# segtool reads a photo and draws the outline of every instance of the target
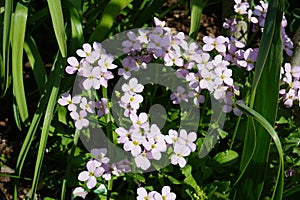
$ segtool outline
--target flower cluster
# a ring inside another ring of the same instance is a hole
[[[171,188],[168,186],[164,186],[162,189],[161,193],[160,193],[156,191],[147,192],[146,188],[140,187],[137,189],[137,196],[136,200],[143,200],[147,199],[148,200],[175,200],[176,198],[176,194],[172,192],[171,193]]]
[[[73,120],[74,120],[76,129],[80,130],[89,126],[90,122],[88,119],[88,113],[94,114],[97,113],[97,116],[101,117],[102,116],[108,113],[108,110],[106,106],[107,102],[107,98],[102,98],[98,101],[89,101],[87,97],[81,96],[76,95],[72,97],[69,93],[63,93],[61,97],[58,101],[58,103],[62,106],[67,106],[68,110],[70,111],[70,115]]]
[[[211,60],[209,54],[202,51],[200,47],[197,43],[188,41],[182,32],[172,34],[169,28],[163,26],[165,23],[155,18],[156,27],[152,30],[139,30],[135,33],[131,31],[127,34],[127,39],[122,43],[123,47],[123,52],[128,55],[123,61],[123,67],[119,69],[119,75],[123,75],[126,80],[131,76],[131,71],[136,71],[147,67],[147,64],[153,60],[162,60],[165,66],[175,67],[177,77],[181,78],[189,83],[190,88],[185,88],[181,86],[177,86],[177,91],[172,94],[170,98],[174,104],[178,104],[182,101],[186,102],[191,101],[197,106],[204,102],[205,98],[201,93],[202,90],[208,90],[213,97],[221,102],[225,100],[227,92],[231,92],[238,93],[238,87],[235,86],[232,77],[232,70],[228,68],[230,61],[235,62],[240,66],[249,70],[253,68],[253,64],[256,60],[257,56],[257,49],[249,49],[244,52],[236,49],[246,46],[233,37],[229,39],[222,36],[216,38],[212,38],[207,36],[203,39],[205,43],[203,47],[203,51],[210,51],[216,49],[220,54],[216,56]],[[141,97],[137,94],[134,104],[142,101]],[[129,109],[125,110],[127,116],[133,106],[129,106]],[[232,96],[232,105],[235,101],[235,96]],[[225,53],[228,47],[230,53]],[[242,58],[237,62],[237,56]],[[237,51],[237,55],[233,55]],[[124,107],[129,104],[125,104]]]
[[[253,9],[251,9],[248,2],[242,2],[242,0],[235,0],[234,10],[236,14],[233,19],[225,19],[223,26],[226,29],[231,29],[232,32],[237,32],[237,27],[238,21],[246,16],[248,21],[252,27],[252,32],[263,31],[266,15],[268,8],[268,3],[260,0],[260,5],[256,5]],[[219,51],[225,48],[221,45],[226,42],[224,38],[217,40],[213,43],[216,50],[224,55],[224,59],[239,67],[244,67],[248,70],[254,69],[254,64],[257,58],[258,52],[258,48],[249,48],[245,50],[239,49],[244,47],[245,45],[239,42],[235,38],[234,40],[235,45],[227,44],[227,52]],[[282,88],[279,92],[286,107],[292,107],[295,101],[299,101],[300,106],[300,94],[299,90],[300,86],[299,81],[299,72],[300,66],[293,66],[289,63],[285,63],[281,70],[282,84],[288,87]],[[287,25],[287,20],[283,14],[282,21],[282,26],[281,33],[282,35],[283,49],[288,57],[293,55],[293,43],[286,33],[285,29]],[[234,112],[238,111],[233,108],[235,106],[224,106],[223,111],[233,110]],[[207,50],[212,50],[211,44],[208,44]],[[230,102],[232,98],[225,99],[225,103]],[[228,94],[232,97],[234,95]]]
[[[299,80],[300,76],[300,66],[291,66],[291,64],[289,63],[285,63],[284,67],[281,68],[281,74],[282,82],[287,85],[289,86],[286,88],[281,89],[279,92],[282,96],[284,103],[285,106],[288,107],[292,107],[294,101],[299,101],[299,107],[300,105],[300,84]]]
[[[107,148],[103,148],[99,149],[92,149],[91,152],[95,158],[96,159],[89,160],[86,165],[87,171],[84,171],[79,174],[78,179],[78,180],[83,181],[85,182],[88,189],[91,189],[95,187],[97,183],[97,178],[101,177],[106,180],[110,180],[112,175],[119,176],[127,172],[131,171],[130,162],[126,160],[122,160],[116,163],[114,163],[110,165],[109,163],[110,159],[107,157],[105,157],[107,152]]]
[[[160,160],[162,156],[167,150],[169,148],[173,149],[173,153],[171,157],[171,163],[175,165],[178,164],[182,167],[186,166],[186,161],[184,158],[192,152],[196,150],[196,146],[193,142],[196,140],[197,136],[195,132],[188,133],[184,130],[180,130],[180,137],[175,130],[169,130],[169,135],[162,134],[160,128],[155,124],[150,124],[147,113],[143,112],[137,114],[139,104],[144,100],[140,94],[143,90],[143,85],[139,84],[137,78],[131,78],[128,82],[123,84],[122,88],[123,94],[120,98],[119,104],[124,110],[124,116],[129,118],[131,122],[130,128],[126,129],[123,127],[118,127],[115,131],[118,135],[118,143],[123,144],[124,150],[131,153],[137,166],[144,170],[150,168],[151,164],[150,160]]]

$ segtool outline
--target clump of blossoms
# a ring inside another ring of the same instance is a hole
[[[107,153],[107,148],[101,148],[99,149],[92,149],[91,152],[94,158],[88,161],[86,165],[87,170],[80,173],[78,177],[78,180],[84,182],[84,187],[80,187],[76,188],[73,192],[75,195],[80,196],[79,194],[86,194],[86,190],[85,189],[90,190],[94,189],[97,185],[98,183],[98,187],[100,187],[99,182],[103,182],[103,180],[104,180],[108,181],[112,179],[112,175],[116,176],[117,177],[127,172],[130,172],[131,170],[130,162],[127,160],[122,160],[116,163],[109,164],[110,160],[106,155]]]
[[[267,10],[268,10],[268,3],[260,0],[259,5],[255,5],[253,9],[251,9],[248,2],[242,2],[242,0],[235,0],[234,10],[236,14],[232,19],[225,19],[223,26],[225,29],[229,29],[233,32],[237,32],[237,25],[239,20],[247,20],[252,27],[252,31],[255,32],[259,31],[263,32]],[[283,100],[286,107],[293,107],[294,101],[298,101],[300,106],[300,94],[299,90],[300,86],[299,80],[300,76],[299,74],[300,66],[293,66],[289,63],[284,63],[284,67],[282,67],[281,72],[282,89],[280,91],[281,99]],[[233,38],[234,37],[231,38],[235,41],[230,44],[227,44],[227,52],[223,53],[225,60],[226,60],[239,67],[244,67],[248,70],[252,70],[255,62],[257,58],[258,50],[257,48],[249,48],[245,50],[242,49],[245,45]],[[293,42],[286,33],[285,29],[287,25],[287,20],[283,14],[282,23],[282,27],[281,31],[282,35],[283,49],[285,51],[286,55],[291,57],[293,54]],[[215,42],[215,47],[220,46],[220,41],[219,43]],[[212,49],[211,46],[208,50]],[[231,101],[230,99],[225,102]],[[222,109],[226,110],[227,108]]]
[[[162,189],[161,193],[160,193],[156,191],[147,192],[146,188],[140,187],[137,189],[137,196],[136,200],[143,200],[147,199],[148,200],[175,200],[176,198],[176,194],[172,192],[171,193],[171,188],[168,186],[164,186]]]
[[[168,152],[171,163],[183,167],[187,164],[187,157],[196,150],[195,142],[198,135],[194,132],[188,132],[184,129],[176,130],[170,129],[164,134],[156,124],[151,123],[151,118],[147,112],[138,112],[145,98],[141,95],[145,87],[133,76],[133,72],[145,69],[150,62],[161,63],[176,70],[176,76],[188,84],[188,88],[178,85],[170,96],[170,101],[174,104],[180,104],[184,102],[191,102],[198,107],[206,100],[202,91],[207,90],[211,97],[224,104],[222,110],[226,113],[232,112],[239,117],[243,113],[234,105],[244,102],[239,97],[239,88],[232,76],[232,67],[238,67],[250,71],[254,69],[254,65],[257,59],[258,48],[246,48],[245,44],[234,37],[217,36],[216,38],[205,36],[203,40],[204,44],[202,49],[196,42],[189,41],[182,32],[173,34],[170,28],[166,27],[164,22],[154,18],[156,27],[150,30],[139,29],[135,32],[129,31],[126,38],[122,43],[122,52],[121,67],[113,63],[116,58],[105,50],[100,43],[84,44],[82,48],[76,51],[77,55],[82,59],[71,57],[67,59],[68,65],[65,70],[69,74],[77,74],[81,79],[79,86],[82,90],[82,94],[73,96],[65,92],[57,102],[61,105],[67,107],[74,122],[77,130],[85,131],[93,123],[92,119],[99,119],[110,114],[110,100],[103,95],[96,101],[92,100],[89,91],[107,88],[109,81],[115,78],[115,73],[127,80],[119,92],[118,106],[123,109],[123,116],[130,121],[130,125],[126,127],[119,126],[114,131],[117,135],[117,140],[124,150],[132,155],[135,165],[144,170],[151,168],[151,161],[161,159],[163,154]],[[79,180],[84,181],[86,189],[92,189],[96,187],[99,180],[110,180],[112,175],[120,175],[130,170],[130,162],[125,160],[109,165],[109,158],[105,157],[106,152],[99,150],[101,159],[96,157],[86,163],[87,171],[80,172]],[[224,27],[234,32],[238,30],[236,26],[239,20],[247,20],[251,25],[254,32],[263,30],[268,4],[262,1],[252,9],[247,2],[240,0],[235,0],[234,9],[237,15],[233,18],[225,20]],[[282,71],[282,80],[289,86],[279,92],[283,95],[284,104],[289,107],[293,106],[293,101],[300,99],[299,85],[300,67],[286,63]],[[283,48],[288,56],[292,55],[293,44],[284,31],[287,24],[283,15],[282,30]],[[147,195],[140,198],[166,199],[163,194],[153,192],[148,193],[140,187],[138,196]],[[84,196],[85,190],[79,187],[76,191]],[[211,58],[210,54],[215,56]]]
[[[128,82],[123,84],[122,89],[122,95],[118,103],[120,107],[124,108],[124,116],[130,118],[131,122],[130,128],[126,129],[123,127],[118,127],[115,131],[118,135],[118,143],[123,144],[124,150],[131,153],[137,166],[144,170],[150,169],[151,164],[150,160],[160,160],[163,152],[164,154],[168,149],[173,151],[171,158],[171,163],[175,165],[178,164],[183,168],[186,164],[186,160],[183,158],[188,156],[192,152],[196,150],[196,145],[193,143],[197,138],[196,132],[192,132],[188,134],[186,130],[182,129],[179,136],[175,130],[169,130],[169,135],[162,134],[160,128],[155,124],[149,124],[148,114],[144,112],[137,114],[139,108],[139,104],[143,102],[143,98],[140,94],[143,90],[144,86],[138,83],[137,78],[131,78]]]

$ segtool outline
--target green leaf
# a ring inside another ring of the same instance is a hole
[[[65,32],[64,21],[64,20],[61,3],[61,0],[47,0],[53,25],[54,30],[56,38],[62,57],[66,58],[67,54],[66,34]]]
[[[104,10],[100,19],[99,23],[92,34],[89,40],[90,43],[97,41],[98,42],[102,42],[105,38],[109,32],[112,26],[115,19],[120,12],[122,10],[131,2],[133,1],[131,0],[111,0],[107,5]]]
[[[34,40],[31,36],[29,36],[25,39],[24,48],[32,68],[37,85],[40,92],[41,94],[45,86],[47,79],[47,75],[43,61],[41,57],[37,46]]]
[[[215,161],[219,164],[221,165],[225,165],[229,163],[230,163],[238,158],[238,153],[232,150],[227,150],[224,152],[220,152],[217,154],[216,155],[213,159]]]
[[[203,9],[206,5],[207,4],[207,0],[191,0],[190,2],[191,16],[191,20],[189,36],[194,39],[197,39],[197,37],[200,26],[201,17]]]
[[[50,97],[48,101],[43,123],[43,127],[39,144],[39,146],[37,158],[34,172],[34,176],[32,184],[32,199],[36,191],[38,183],[43,160],[46,147],[49,130],[51,122],[53,115],[54,109],[57,104],[57,99],[63,72],[64,72],[64,63],[63,58],[60,57],[62,56],[57,56],[53,67],[57,74],[56,78],[53,83],[52,87],[50,91]]]
[[[198,186],[196,181],[192,175],[192,166],[188,165],[185,166],[185,167],[181,169],[183,176],[184,174],[186,178],[185,178],[183,182],[188,185],[192,187],[192,189],[193,187],[196,192],[197,190],[197,186]]]
[[[69,0],[67,6],[68,6],[68,10],[70,14],[71,26],[71,33],[70,46],[71,52],[75,52],[76,49],[84,43],[84,39],[82,23],[82,16],[78,13],[80,13],[72,3],[72,2],[73,1]],[[75,3],[74,1],[73,3]]]
[[[275,184],[275,189],[273,193],[272,199],[281,199],[282,197],[283,192],[284,176],[284,155],[280,139],[277,134],[273,127],[264,117],[254,110],[242,104],[237,104],[237,105],[243,112],[252,117],[266,130],[268,134],[272,139],[277,149],[279,156],[279,164],[278,171]],[[255,170],[258,171],[258,169]]]
[[[9,64],[10,50],[9,46],[10,42],[9,36],[10,38],[11,18],[13,10],[13,1],[11,0],[6,0],[5,3],[5,8],[3,26],[3,39],[2,58],[0,54],[0,98],[4,96],[9,86]]]
[[[28,15],[28,8],[18,2],[15,12],[13,16],[13,20],[11,32],[12,38],[11,36],[12,50],[12,71],[13,87],[14,93],[16,100],[16,102],[21,119],[25,126],[29,125],[29,118],[26,100],[24,87],[23,76],[23,49],[25,34],[27,17]]]

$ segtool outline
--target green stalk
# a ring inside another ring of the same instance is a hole
[[[284,4],[284,0],[270,0],[264,30],[262,37],[261,44],[257,61],[255,68],[255,74],[252,86],[252,90],[250,102],[250,108],[252,108],[263,116],[272,126],[274,126],[278,107],[279,79],[282,57],[281,24]],[[240,171],[243,176],[236,188],[235,199],[239,199],[256,200],[262,198],[262,194],[264,186],[266,173],[268,165],[268,160],[271,138],[263,126],[256,122],[253,125],[251,117],[249,117],[245,136],[243,153],[241,159]],[[272,198],[275,199],[282,199],[283,182],[280,178],[276,183],[275,192]],[[250,161],[251,155],[254,155]]]
[[[61,195],[61,200],[64,200],[65,198],[66,191],[68,179],[69,177],[72,164],[71,162],[74,157],[74,155],[78,142],[78,141],[80,134],[80,130],[78,130],[76,129],[74,137],[74,139],[70,154],[69,153],[68,159],[67,166],[63,181]]]

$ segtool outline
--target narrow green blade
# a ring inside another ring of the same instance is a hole
[[[47,142],[48,134],[49,134],[49,130],[53,116],[54,109],[57,104],[57,99],[63,72],[64,72],[64,61],[62,57],[61,56],[57,56],[53,67],[55,71],[54,73],[57,75],[53,83],[50,94],[50,98],[49,98],[45,114],[43,123],[43,127],[40,140],[39,145],[38,153],[35,167],[33,181],[32,183],[31,198],[33,198],[37,188],[41,169]]]
[[[12,38],[11,37],[12,49],[12,71],[13,87],[14,93],[16,100],[16,102],[22,122],[27,126],[29,123],[29,118],[26,100],[24,88],[23,75],[23,49],[25,34],[27,17],[28,15],[28,8],[22,4],[18,3],[15,11],[12,26],[11,32]]]
[[[282,59],[281,22],[282,19],[284,0],[270,0],[263,34],[257,62],[255,72],[251,97],[250,106],[259,113],[272,125],[274,125],[277,113],[279,85],[279,78]],[[244,146],[240,168],[241,172],[245,172],[237,187],[236,194],[236,199],[246,199],[252,200],[261,198],[262,193],[265,181],[265,174],[267,169],[270,144],[271,138],[263,126],[258,123],[254,124],[248,121],[247,130],[245,137]],[[282,192],[282,187],[280,187],[275,190],[277,197],[281,198]],[[282,186],[283,182],[279,181],[275,184]],[[256,132],[256,137],[254,142],[253,133]],[[257,143],[254,152],[253,151],[254,143]],[[252,154],[253,156],[250,162],[249,159]]]
[[[201,17],[203,9],[206,6],[207,0],[191,0],[190,2],[191,16],[191,20],[189,36],[194,39],[198,38],[197,37],[200,26]]]
[[[43,61],[41,57],[37,46],[33,38],[34,37],[29,36],[25,39],[24,48],[32,68],[35,79],[40,93],[43,91],[47,79],[47,75]]]
[[[52,20],[54,30],[56,38],[62,57],[66,58],[67,54],[66,34],[66,32],[65,34],[64,19],[62,10],[61,1],[59,0],[47,0],[50,13]]]
[[[10,42],[9,44],[10,38],[9,40],[10,33],[11,19],[13,7],[13,1],[9,0],[6,0],[5,3],[4,19],[3,26],[3,43],[2,56],[2,60],[0,60],[0,98],[4,96],[9,86],[9,53],[10,51],[9,46]]]
[[[107,5],[104,10],[101,17],[100,21],[95,30],[92,34],[89,40],[89,42],[93,42],[95,41],[99,42],[103,41],[109,32],[117,15],[121,12],[120,11],[124,9],[132,0],[111,0]]]

